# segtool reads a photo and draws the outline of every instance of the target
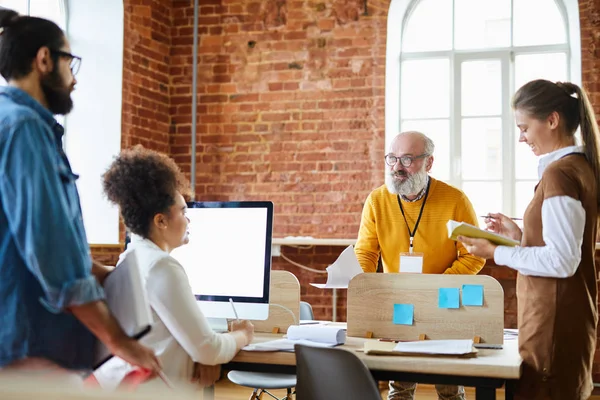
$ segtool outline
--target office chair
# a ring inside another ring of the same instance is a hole
[[[263,373],[240,371],[229,371],[227,376],[230,381],[238,385],[253,388],[253,392],[249,400],[256,400],[261,399],[263,394],[266,394],[274,399],[281,400],[290,400],[292,395],[296,393],[292,390],[296,385],[296,375],[289,374],[269,373]],[[300,320],[310,320],[314,319],[312,307],[308,302],[300,301]],[[286,397],[279,399],[266,389],[286,389]]]
[[[295,344],[297,381],[296,388],[296,400],[343,400],[347,399],[380,400],[381,396],[375,381],[370,372],[360,359],[354,354],[346,350],[331,348],[320,348]]]

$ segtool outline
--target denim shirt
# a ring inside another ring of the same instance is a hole
[[[25,92],[13,87],[0,87],[0,367],[25,357],[42,357],[69,369],[87,370],[92,367],[96,338],[66,309],[71,306],[84,304],[103,299],[104,291],[91,273],[92,263],[83,223],[76,183],[77,176],[73,173],[61,145],[64,131],[49,111]]]

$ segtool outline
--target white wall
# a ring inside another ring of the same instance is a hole
[[[102,192],[101,176],[120,149],[121,137],[122,85],[124,13],[123,0],[67,0],[67,30],[73,53],[82,57],[83,61],[77,77],[78,82],[73,97],[75,106],[73,112],[66,119],[65,147],[75,173],[80,175],[78,186],[82,204],[84,221],[89,242],[93,244],[118,244],[118,209],[109,204]]]

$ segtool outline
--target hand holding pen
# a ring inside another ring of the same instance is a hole
[[[251,342],[254,335],[254,325],[250,321],[244,320],[240,320],[236,309],[233,301],[230,297],[229,301],[232,307],[235,317],[235,321],[232,321],[231,326],[231,331],[243,331],[247,338],[249,343]]]
[[[512,218],[504,215],[500,213],[489,213],[486,217],[485,215],[486,229],[488,230],[513,239],[521,242],[522,232],[518,225],[513,221],[517,218]]]

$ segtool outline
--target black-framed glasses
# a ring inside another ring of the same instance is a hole
[[[78,73],[81,64],[82,58],[80,57],[64,51],[51,49],[50,51],[54,54],[63,57],[69,58],[71,59],[70,66],[71,71],[74,77]]]
[[[387,165],[392,167],[396,165],[399,160],[401,165],[407,168],[411,166],[414,160],[421,159],[429,156],[431,154],[425,153],[422,154],[417,156],[413,156],[405,155],[399,157],[392,155],[394,154],[389,154],[385,155],[385,161]]]

